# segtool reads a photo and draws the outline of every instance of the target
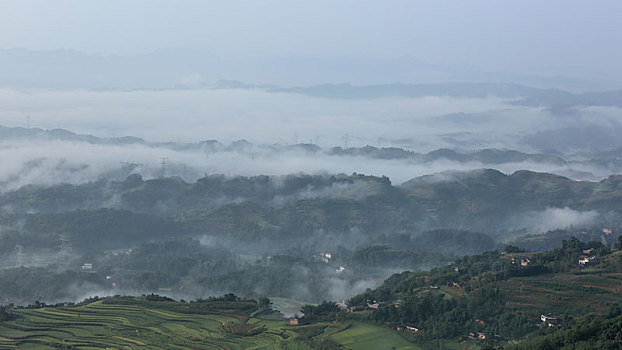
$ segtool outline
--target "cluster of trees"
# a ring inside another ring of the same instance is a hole
[[[166,309],[177,312],[194,314],[198,313],[221,312],[239,312],[249,315],[260,308],[260,302],[249,298],[242,298],[232,293],[228,293],[220,296],[214,296],[206,298],[199,298],[194,300],[188,301],[182,299],[178,301],[169,297],[152,293],[139,297],[116,295],[112,297],[106,297],[101,299],[104,304],[123,305],[133,305],[137,304],[148,305],[152,303],[157,303],[159,308]],[[96,296],[95,299],[86,299],[80,303],[82,305],[99,300]]]
[[[349,265],[355,268],[362,267],[387,268],[399,267],[413,270],[422,265],[439,265],[447,259],[444,255],[420,251],[415,251],[392,248],[384,244],[379,246],[370,246],[354,251],[352,255],[347,259]]]
[[[604,243],[618,243],[618,236],[616,234],[608,235],[603,235],[603,224],[599,224],[592,227],[572,227],[561,229],[551,230],[541,234],[523,236],[510,243],[528,251],[541,252],[555,249],[561,246],[564,240],[568,240],[574,237],[583,242],[597,241]],[[620,224],[609,222],[608,226],[615,232],[620,232]]]
[[[83,293],[80,289],[87,285],[91,288],[105,288],[106,284],[105,277],[97,274],[80,273],[74,270],[69,270],[58,272],[54,266],[44,268],[30,267],[26,268],[24,267],[17,269],[0,269],[0,303],[5,303],[24,304],[31,303],[35,300],[71,300],[76,298],[78,293]]]
[[[258,309],[259,307],[259,303],[253,299],[242,298],[232,293],[227,293],[223,295],[215,297],[201,298],[189,302],[188,304],[192,310],[210,311],[228,309],[244,311],[249,313]]]
[[[452,264],[431,269],[430,272],[407,272],[395,275],[386,280],[384,284],[369,297],[379,300],[390,299],[401,293],[406,293],[414,289],[429,285],[442,285],[456,282],[464,285],[467,292],[473,289],[483,287],[490,283],[505,280],[514,277],[534,276],[554,272],[564,272],[577,268],[578,259],[586,249],[593,249],[593,255],[600,257],[610,253],[610,249],[606,246],[599,242],[583,242],[575,238],[571,238],[563,241],[562,246],[553,250],[529,255],[530,264],[523,266],[498,251],[489,251],[476,255],[461,257]],[[507,246],[504,253],[510,253],[519,258],[523,250],[514,246]]]
[[[232,292],[242,295],[255,297],[270,295],[293,298],[314,302],[334,296],[332,289],[335,283],[345,286],[353,284],[362,279],[385,278],[386,268],[399,268],[412,270],[449,261],[447,257],[438,254],[401,250],[383,246],[365,247],[355,250],[339,247],[333,251],[333,258],[328,264],[313,258],[320,250],[313,247],[300,247],[284,254],[259,257],[256,261],[242,259],[227,248],[219,245],[204,246],[197,239],[181,239],[158,241],[143,244],[131,250],[118,250],[101,252],[93,251],[81,256],[73,256],[67,263],[68,270],[59,269],[55,264],[47,267],[26,267],[0,270],[0,303],[27,303],[37,299],[43,300],[74,299],[86,289],[108,290],[117,293],[131,293],[131,291],[154,292],[162,288],[197,296],[201,293],[215,293]],[[93,270],[82,270],[81,265],[86,262],[93,263]],[[341,266],[346,266],[346,271],[339,273],[335,272]]]
[[[383,301],[385,305],[367,316],[372,320],[389,326],[411,325],[424,330],[416,339],[423,341],[464,336],[471,332],[482,332],[488,335],[495,335],[503,339],[515,339],[538,330],[535,317],[506,306],[513,299],[499,288],[500,282],[516,277],[534,276],[551,273],[566,273],[570,271],[578,272],[578,259],[586,250],[590,250],[590,254],[604,259],[603,265],[608,263],[605,256],[611,253],[610,248],[599,242],[582,242],[574,237],[564,241],[561,247],[542,253],[528,253],[515,246],[507,246],[504,253],[496,251],[485,252],[478,255],[462,257],[450,265],[433,269],[428,272],[406,272],[394,275],[385,281],[383,285],[375,290],[369,290],[348,300],[348,305],[364,305],[371,300]],[[574,288],[572,284],[563,288],[573,288],[583,293],[593,293],[592,288],[579,285]],[[452,288],[458,292],[449,294],[445,288]],[[529,263],[524,266],[518,262],[528,259]],[[614,266],[602,265],[601,268],[614,268]],[[546,284],[546,280],[538,280],[540,284]],[[543,349],[547,347],[536,347],[533,349]]]
[[[58,249],[60,235],[66,236],[72,249],[76,252],[86,252],[92,250],[117,249],[139,244],[157,239],[162,240],[186,235],[180,223],[170,218],[154,215],[115,209],[90,209],[58,213],[17,214],[0,217],[1,228],[7,228],[0,237],[0,252],[13,250],[17,244],[23,245],[25,251],[41,248],[54,250]]]
[[[195,303],[200,303],[221,302],[232,302],[240,300],[241,298],[233,293],[227,293],[221,296],[211,296],[207,298],[202,298],[196,299]]]
[[[302,306],[300,311],[304,314],[305,318],[311,321],[334,319],[335,315],[340,311],[339,307],[333,302],[328,301],[324,301],[317,305],[313,305],[307,304]]]
[[[142,296],[145,300],[150,301],[162,301],[169,302],[174,301],[174,299],[164,296],[158,295],[153,293],[145,295],[144,293]]]
[[[362,278],[382,279],[381,268],[412,270],[441,265],[459,256],[497,248],[495,240],[485,233],[456,230],[436,230],[421,232],[423,227],[477,227],[479,223],[468,223],[477,208],[478,221],[493,217],[500,220],[517,205],[523,210],[532,209],[534,197],[538,204],[576,199],[587,194],[576,193],[563,198],[549,198],[551,192],[543,189],[577,185],[570,180],[544,174],[521,172],[511,176],[488,170],[478,174],[457,175],[457,181],[429,181],[422,179],[394,187],[387,178],[359,175],[319,176],[295,175],[275,178],[266,176],[244,177],[207,176],[194,183],[186,183],[177,178],[162,178],[144,181],[139,175],[132,175],[124,181],[100,182],[76,186],[62,185],[46,188],[29,187],[0,195],[0,204],[15,202],[16,214],[1,216],[0,251],[9,255],[19,243],[29,255],[36,248],[58,249],[59,234],[67,235],[75,254],[85,254],[81,262],[95,262],[98,270],[95,278],[73,272],[61,273],[56,268],[24,270],[24,276],[18,278],[9,273],[0,272],[0,282],[4,285],[18,284],[2,296],[19,296],[23,300],[69,298],[74,297],[63,290],[67,286],[86,282],[97,287],[109,288],[111,284],[102,279],[102,274],[112,275],[118,290],[154,291],[160,288],[187,288],[194,283],[213,292],[231,291],[244,295],[263,294],[296,297],[295,290],[310,290],[303,298],[314,302],[329,297],[327,277],[350,281]],[[461,282],[473,275],[481,275],[479,281],[501,280],[512,276],[544,273],[543,263],[536,262],[526,269],[516,269],[501,262],[485,258],[481,261],[464,260],[465,272],[439,268],[432,283]],[[264,265],[242,263],[231,254],[217,254],[216,250],[208,251],[193,240],[188,244],[167,242],[173,238],[194,237],[205,232],[227,243],[227,247],[248,254],[283,254],[301,260],[277,261]],[[346,273],[335,276],[335,266],[319,266],[310,261],[310,256],[320,250],[335,249],[340,244],[345,247],[333,262],[346,267]],[[129,257],[112,260],[101,259],[102,250],[138,247]],[[114,200],[117,209],[101,208]],[[306,247],[302,254],[291,252],[297,247]],[[42,209],[32,214],[25,214],[34,208]],[[532,184],[536,190],[524,190]],[[343,190],[344,195],[332,195]]]
[[[9,311],[9,307],[3,306],[5,305],[0,305],[0,322],[5,321],[7,321],[11,319],[11,315]]]
[[[0,270],[0,291],[5,299],[0,299],[0,303],[23,303],[35,300],[71,299],[77,297],[71,293],[84,285],[102,290],[116,290],[120,292],[135,290],[154,292],[161,288],[190,291],[201,290],[211,293],[233,292],[242,295],[255,297],[270,295],[294,298],[316,302],[335,295],[330,293],[337,279],[340,285],[351,285],[360,279],[385,278],[386,268],[396,268],[413,271],[430,266],[438,266],[450,261],[449,255],[400,249],[384,245],[364,246],[358,249],[339,247],[333,251],[333,258],[329,264],[312,259],[319,249],[312,246],[295,248],[281,255],[265,256],[254,262],[242,260],[227,248],[217,245],[205,246],[195,239],[182,239],[144,243],[130,252],[118,254],[92,252],[74,261],[72,270],[60,271],[55,267],[10,269]],[[565,241],[562,247],[549,252],[531,255],[531,263],[526,268],[513,263],[496,250],[472,256],[465,256],[446,266],[434,268],[428,273],[404,273],[390,278],[367,298],[382,301],[392,300],[399,294],[431,284],[440,285],[456,282],[462,284],[467,292],[493,282],[519,276],[531,276],[556,271],[566,271],[577,266],[577,260],[583,249],[594,248],[597,256],[609,253],[609,248],[598,242],[584,243],[573,238]],[[421,241],[432,240],[442,242],[449,237],[456,237],[461,231],[445,231],[430,232],[430,238],[421,237]],[[81,272],[80,267],[85,262],[95,263],[92,273]],[[520,255],[518,247],[507,247],[506,252]],[[473,233],[474,242],[482,241],[480,235]],[[341,274],[334,271],[340,266],[347,267]]]
[[[609,179],[599,183],[580,183],[559,176],[522,171],[508,176],[492,169],[477,173],[456,174],[443,182],[421,178],[393,187],[387,178],[359,175],[293,175],[281,177],[258,176],[246,177],[207,176],[192,183],[187,183],[178,178],[160,178],[146,181],[136,174],[130,176],[124,181],[103,181],[79,185],[59,185],[48,188],[28,187],[0,195],[0,208],[5,204],[29,222],[20,233],[32,241],[36,240],[44,242],[50,233],[54,236],[49,242],[54,247],[57,233],[69,233],[76,246],[92,248],[104,246],[107,241],[141,243],[150,239],[208,232],[256,242],[264,239],[299,243],[319,232],[340,234],[354,230],[362,233],[372,244],[386,244],[394,247],[407,241],[411,250],[418,243],[422,250],[443,248],[453,252],[462,247],[462,253],[470,254],[494,248],[495,241],[486,235],[463,232],[439,231],[420,236],[412,243],[400,238],[400,243],[394,240],[395,236],[422,232],[426,228],[454,227],[496,235],[509,218],[526,211],[542,210],[547,207],[571,207],[577,209],[611,209],[619,213],[620,199]],[[7,246],[12,250],[14,241],[9,241]],[[107,209],[113,203],[116,211]],[[29,212],[40,213],[24,217]],[[148,216],[134,215],[142,212]]]
[[[600,242],[591,241],[589,242],[583,242],[576,238],[572,237],[567,240],[562,240],[562,246],[558,248],[535,255],[538,263],[545,264],[554,272],[563,272],[568,271],[576,267],[580,256],[583,255],[583,250],[588,250],[593,249],[592,255],[599,257],[609,254],[612,250]]]
[[[507,298],[497,287],[486,287],[478,290],[463,297],[451,297],[441,292],[431,291],[418,296],[414,295],[405,296],[397,307],[384,307],[371,314],[370,318],[377,322],[390,325],[413,325],[424,330],[420,338],[423,340],[462,337],[472,331],[484,332],[489,335],[496,334],[509,338],[518,337],[536,329],[534,322],[524,315],[512,312],[504,308]],[[482,320],[482,322],[474,322],[474,320]]]
[[[622,342],[622,309],[619,307],[613,307],[609,313],[605,315],[591,317],[573,326],[566,328],[558,329],[543,335],[529,338],[516,345],[509,346],[508,350],[538,350],[561,349],[575,350],[612,349],[620,349]]]

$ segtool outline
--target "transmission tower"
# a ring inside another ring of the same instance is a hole
[[[319,147],[319,143],[320,137],[321,136],[317,135],[315,137],[315,145],[318,145]]]
[[[160,158],[161,162],[162,172],[162,177],[166,176],[165,175],[166,167],[166,162],[168,158],[166,157],[162,157]]]
[[[59,235],[59,244],[58,261],[62,263],[66,262],[70,254],[70,251],[69,238],[66,234],[63,234]]]
[[[18,268],[23,266],[23,254],[24,256],[22,249],[23,249],[21,245],[17,244],[15,248],[16,252],[16,265],[14,265]]]

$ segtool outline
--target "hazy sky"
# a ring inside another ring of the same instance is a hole
[[[585,74],[622,71],[622,1],[538,0],[505,1],[491,0],[445,1],[385,0],[381,1],[349,0],[278,1],[274,0],[207,1],[203,0],[166,1],[158,0],[112,0],[98,1],[76,0],[0,0],[0,48],[22,47],[32,49],[70,48],[81,51],[109,54],[143,53],[166,47],[197,47],[207,49],[219,56],[230,59],[252,59],[274,57],[341,57],[345,56],[384,57],[410,56],[436,63],[462,63],[488,69],[526,71],[536,68],[564,72],[579,70]]]

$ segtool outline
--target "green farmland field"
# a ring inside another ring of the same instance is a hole
[[[251,317],[241,310],[230,309],[198,312],[186,304],[174,302],[152,302],[139,298],[124,298],[118,304],[113,299],[104,299],[83,305],[70,307],[51,307],[35,309],[15,309],[11,311],[14,316],[12,320],[0,323],[0,349],[218,349],[223,350],[246,349],[264,349],[311,350],[309,346],[298,338],[297,327],[290,326],[286,320],[260,316]],[[325,335],[348,349],[391,349],[391,345],[398,349],[419,349],[388,329],[359,322],[355,322],[342,332],[332,333],[343,327],[338,324],[325,324]],[[242,323],[249,329],[258,329],[247,335],[237,335],[225,332],[223,325],[233,325]]]
[[[337,333],[329,337],[344,346],[349,349],[359,350],[390,350],[394,349],[398,350],[421,349],[421,348],[405,340],[395,333],[386,328],[360,322],[353,322],[351,327],[342,332]]]
[[[188,307],[173,303],[143,303],[137,301],[136,305],[124,305],[106,304],[100,301],[77,307],[61,308],[21,309],[12,311],[16,315],[13,321],[0,323],[0,349],[198,349],[307,349],[304,345],[296,340],[297,334],[285,321],[256,318],[250,318],[235,312],[188,313]],[[220,325],[227,323],[241,323],[243,322],[260,327],[261,331],[254,335],[240,336],[225,333]]]

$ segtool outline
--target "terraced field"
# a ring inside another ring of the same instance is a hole
[[[622,273],[620,273],[622,258],[622,252],[614,252],[603,260],[605,266],[597,269],[589,268],[563,273],[514,278],[498,283],[499,288],[510,298],[508,306],[536,317],[543,313],[566,314],[577,317],[594,312],[606,312],[610,306],[621,302],[622,284]]]
[[[419,350],[421,348],[405,340],[395,333],[386,328],[361,322],[353,322],[351,327],[343,331],[330,336],[330,339],[335,340],[343,346],[349,349],[374,350]]]
[[[140,298],[122,297],[118,299],[109,298],[78,306],[66,307],[51,307],[35,309],[15,309],[11,311],[14,315],[13,320],[0,323],[0,349],[208,349],[231,350],[239,349],[292,350],[312,350],[309,346],[299,338],[298,332],[306,327],[324,327],[324,332],[313,339],[330,339],[340,344],[345,349],[359,350],[374,349],[420,349],[386,328],[356,321],[351,324],[320,323],[309,326],[289,326],[288,321],[268,316],[249,317],[249,311],[228,309],[198,312],[189,305],[176,302],[150,301]],[[231,328],[249,332],[243,335],[231,333]]]
[[[215,312],[207,314],[187,313],[172,311],[174,304],[163,307],[106,304],[100,300],[83,306],[64,308],[49,308],[13,310],[17,315],[15,321],[0,323],[0,349],[198,349],[309,349],[296,339],[297,335],[293,328],[284,321],[265,318],[249,318],[237,312]],[[250,328],[256,327],[261,330],[256,334],[247,336],[241,336],[225,333],[221,325],[229,323],[248,323]]]

